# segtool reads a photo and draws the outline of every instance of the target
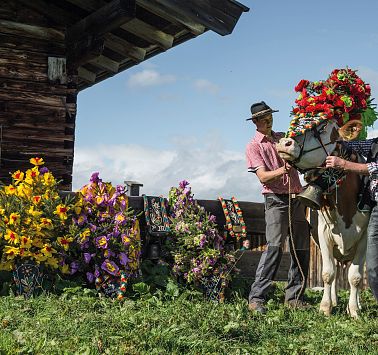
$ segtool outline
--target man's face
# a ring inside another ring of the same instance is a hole
[[[254,122],[258,131],[266,135],[270,135],[272,130],[273,121],[273,117],[271,113],[259,118],[254,120]]]
[[[250,247],[250,241],[249,240],[245,240],[243,243],[244,247],[249,249]]]

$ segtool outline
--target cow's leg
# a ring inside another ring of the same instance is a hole
[[[327,230],[324,230],[319,233],[319,243],[321,251],[322,259],[322,277],[324,285],[324,290],[322,300],[320,306],[320,312],[326,315],[330,315],[332,311],[332,307],[331,286],[335,278],[335,272],[336,268],[334,259],[333,254],[333,246],[327,237],[328,235]]]
[[[337,268],[335,270],[335,274],[333,282],[332,280],[331,290],[331,294],[332,306],[335,307],[336,307],[338,303],[337,292]]]
[[[363,268],[365,260],[366,246],[366,233],[359,242],[357,246],[356,252],[348,271],[348,279],[350,286],[350,296],[347,310],[351,317],[358,318],[359,304],[359,292],[361,288],[362,281],[363,275]]]

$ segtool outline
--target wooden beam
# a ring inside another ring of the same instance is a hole
[[[95,38],[92,36],[88,36],[80,41],[73,43],[67,43],[67,63],[69,68],[74,70],[86,63],[100,56],[104,50],[105,42],[103,38]]]
[[[59,7],[54,5],[49,2],[41,0],[32,0],[34,1],[26,0],[18,0],[18,2],[22,4],[27,8],[32,8],[37,12],[44,15],[47,18],[52,20],[56,23],[60,25],[65,26],[68,24],[76,22],[79,18],[75,14],[67,11]]]
[[[101,68],[109,71],[115,73],[117,73],[119,69],[119,63],[115,61],[114,61],[109,58],[105,56],[102,55],[89,61],[89,63]]]
[[[192,33],[196,36],[201,34],[205,31],[205,27],[192,19],[181,12],[177,11],[179,9],[173,9],[167,6],[163,3],[159,3],[159,1],[143,0],[137,0],[137,5],[138,5],[162,18],[163,18],[175,24],[178,24],[185,27]]]
[[[11,35],[20,36],[39,39],[49,41],[53,41],[64,42],[64,33],[55,29],[31,25],[10,21],[4,20],[0,20],[0,33],[11,34]]]
[[[138,47],[130,43],[125,40],[110,33],[105,35],[105,47],[106,47],[123,56],[125,56],[130,58],[137,62],[140,62],[144,60],[146,54],[146,50],[140,47]]]
[[[96,79],[96,74],[90,71],[83,67],[79,67],[78,70],[78,74],[80,79],[84,80],[86,82],[91,83],[95,83]]]
[[[132,20],[121,26],[121,28],[135,35],[140,37],[153,44],[155,44],[166,50],[172,47],[173,43],[174,37],[136,18],[132,19]]]
[[[244,6],[238,6],[234,1],[226,0],[193,0],[189,1],[175,0],[152,0],[159,6],[163,6],[171,11],[184,15],[196,23],[204,26],[209,29],[214,31],[221,35],[226,35],[231,33],[237,22],[242,12],[247,11]]]
[[[114,0],[89,15],[72,26],[67,31],[67,42],[75,42],[90,35],[100,37],[109,32],[117,28],[134,18],[136,13],[136,7],[135,0]]]

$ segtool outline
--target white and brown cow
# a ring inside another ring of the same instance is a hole
[[[358,193],[360,189],[361,179],[356,173],[348,173],[339,188],[334,190],[331,194],[324,195],[322,206],[318,211],[311,210],[309,222],[312,226],[312,234],[315,240],[319,242],[322,258],[322,276],[324,283],[324,292],[319,311],[330,316],[333,306],[337,305],[336,284],[335,280],[336,274],[335,258],[341,261],[352,261],[347,274],[350,287],[350,294],[348,310],[352,317],[357,318],[360,306],[359,301],[359,292],[362,284],[363,272],[366,251],[367,229],[369,218],[369,212],[362,212],[357,209],[358,200]],[[321,167],[327,155],[331,155],[336,146],[339,128],[334,121],[327,121],[322,123],[313,130],[308,130],[305,134],[292,138],[283,138],[277,146],[278,154],[288,162],[294,162],[295,166],[301,170],[306,170]],[[348,130],[343,130],[343,136],[348,135],[353,126],[349,125]]]

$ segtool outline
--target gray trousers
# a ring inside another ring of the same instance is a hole
[[[279,267],[282,255],[282,247],[289,233],[289,195],[265,194],[265,211],[267,247],[261,256],[256,272],[255,280],[251,287],[249,298],[249,302],[264,302],[271,287],[274,278]],[[305,286],[302,287],[302,282],[306,283],[307,279],[309,263],[309,226],[305,218],[305,212],[304,207],[297,199],[291,199],[291,214],[293,239],[295,250],[298,260],[295,257],[290,240],[289,243],[290,247],[291,263],[288,275],[288,283],[286,289],[285,301],[289,301],[302,298],[304,292]],[[305,278],[303,281],[298,264],[299,263]]]

